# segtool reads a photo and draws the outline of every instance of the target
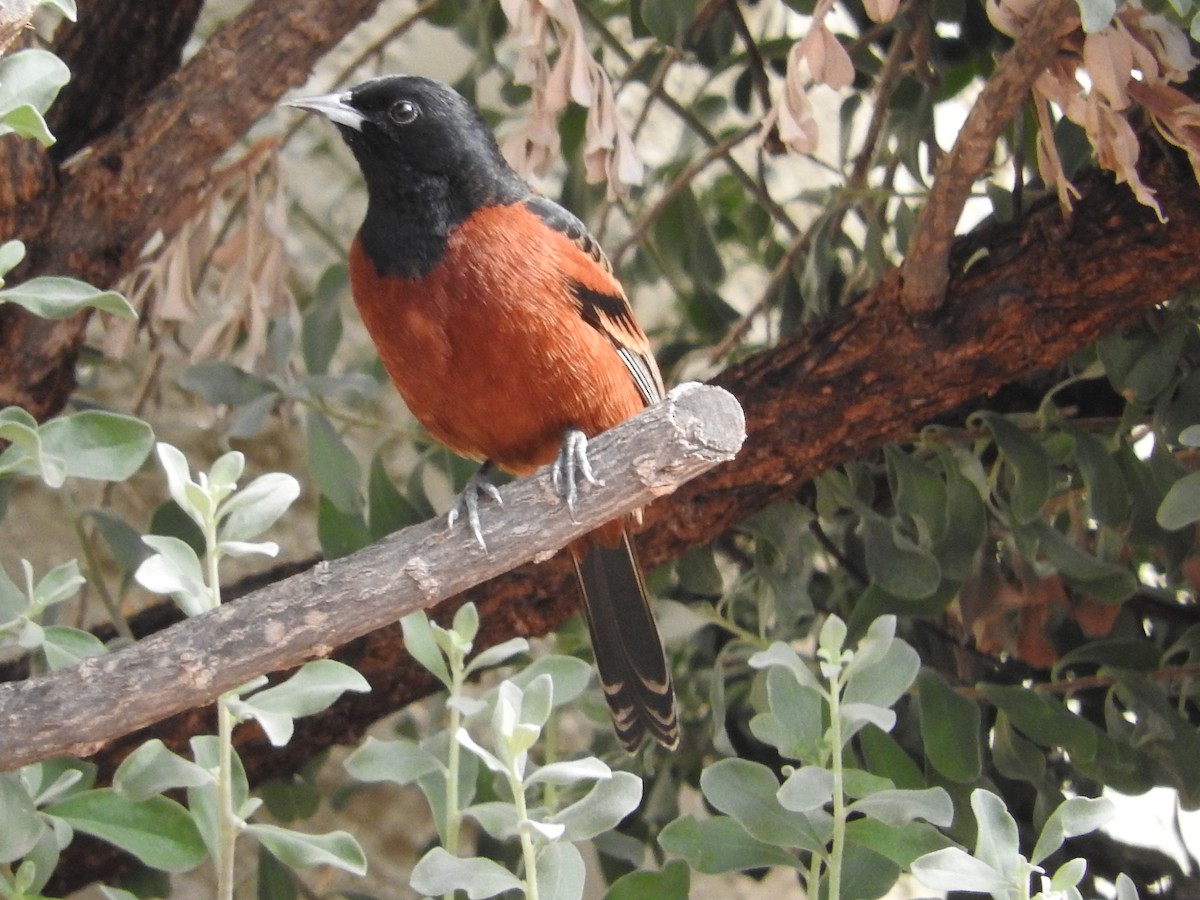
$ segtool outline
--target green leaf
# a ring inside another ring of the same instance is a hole
[[[102,291],[74,278],[54,276],[34,278],[13,287],[0,289],[0,303],[13,303],[36,315],[49,319],[64,319],[88,308],[94,308],[124,319],[137,320],[137,313],[122,295],[114,291]],[[5,124],[12,124],[11,119],[6,119]]]
[[[866,567],[871,580],[890,593],[906,599],[922,599],[934,593],[941,582],[941,569],[933,554],[916,544],[902,533],[898,523],[868,511],[863,514],[862,525]]]
[[[348,773],[357,780],[365,782],[391,782],[401,785],[407,785],[428,774],[446,769],[444,765],[433,753],[410,741],[404,740],[386,741],[368,736],[365,742],[346,758],[344,765]]]
[[[1007,896],[1011,883],[1004,873],[996,870],[986,863],[973,857],[960,848],[950,847],[930,853],[912,862],[911,872],[927,888],[945,891],[963,891],[989,894],[1002,897]]]
[[[555,842],[541,849],[536,858],[536,876],[540,896],[559,898],[563,900],[582,900],[585,883],[585,865],[581,854],[573,844]]]
[[[106,481],[124,481],[138,471],[154,444],[154,435],[150,426],[142,420],[124,415],[96,410],[90,410],[48,420],[39,430],[44,452],[60,457],[65,461],[67,474],[77,477]]]
[[[833,773],[824,768],[810,765],[792,771],[775,795],[780,805],[791,812],[804,813],[819,810],[832,801],[834,792]]]
[[[311,835],[272,825],[256,823],[247,826],[244,833],[252,836],[280,861],[293,868],[306,868],[324,865],[332,866],[360,876],[366,873],[367,861],[361,847],[352,835],[340,830],[321,835]]]
[[[296,884],[296,877],[292,869],[282,863],[261,845],[258,849],[257,858],[256,884],[257,892],[256,900],[298,900],[299,894]]]
[[[936,770],[946,777],[961,783],[972,783],[978,779],[982,771],[981,726],[981,712],[978,704],[956,693],[937,672],[924,668],[917,677],[919,717],[926,757]]]
[[[918,791],[897,789],[880,791],[854,801],[849,807],[850,811],[860,813],[892,827],[906,826],[919,818],[935,825],[948,828],[953,819],[953,805],[949,794],[939,786]]]
[[[1060,574],[1074,586],[1079,587],[1098,599],[1115,603],[1125,600],[1137,590],[1138,584],[1135,574],[1125,567],[1100,559],[1082,550],[1051,525],[1043,520],[1038,520],[1027,527],[1036,536],[1038,549]]]
[[[71,560],[55,567],[39,580],[31,593],[31,605],[33,610],[39,612],[64,601],[74,595],[86,580],[81,576],[77,560]],[[27,569],[27,576],[31,577],[32,569],[23,561]]]
[[[213,782],[213,775],[207,770],[167,749],[160,739],[152,739],[141,745],[122,761],[113,776],[112,788],[115,793],[135,802],[144,800],[169,790],[182,787],[196,787]]]
[[[1157,511],[1156,518],[1159,525],[1166,530],[1178,530],[1200,520],[1200,470],[1187,474],[1172,484]]]
[[[343,334],[343,327],[339,303],[340,297],[344,295],[348,279],[348,269],[344,264],[339,263],[328,267],[321,275],[314,291],[314,302],[304,318],[301,331],[301,343],[306,369],[309,374],[325,374]]]
[[[282,395],[265,394],[243,406],[229,421],[226,437],[231,440],[244,440],[257,436],[265,426],[268,416],[282,399]]]
[[[712,764],[701,773],[700,784],[705,796],[714,807],[734,819],[755,839],[782,847],[799,847],[817,852],[823,852],[824,840],[808,818],[794,811],[794,806],[785,807],[783,791],[775,774],[763,764],[736,758],[727,758]],[[806,806],[801,812],[814,807]]]
[[[640,9],[642,25],[663,45],[669,47],[676,47],[680,46],[695,17],[697,4],[694,0],[643,0]]]
[[[423,518],[419,510],[399,492],[385,469],[381,456],[377,453],[371,460],[368,477],[368,525],[372,539],[379,539]]]
[[[332,500],[322,494],[318,499],[317,526],[317,534],[322,551],[327,559],[337,559],[348,555],[361,549],[371,543],[372,537],[361,512],[346,513],[340,510]]]
[[[553,704],[556,708],[573,702],[584,692],[593,677],[593,667],[579,658],[558,654],[553,654],[539,657],[529,664],[523,666],[508,679],[521,688],[525,688],[535,679],[544,674],[549,675],[554,686]]]
[[[884,449],[889,481],[897,512],[915,521],[923,545],[927,546],[940,537],[945,527],[947,499],[947,486],[932,469],[895,445],[889,444]]]
[[[697,596],[719,598],[724,594],[724,581],[716,562],[713,547],[708,545],[688,549],[676,562],[675,569],[681,587],[688,592]]]
[[[4,828],[0,829],[0,864],[10,863],[26,855],[38,841],[46,827],[38,816],[32,799],[26,789],[19,772],[2,772],[0,776],[0,807],[4,812]]]
[[[1114,817],[1117,811],[1114,803],[1107,798],[1072,797],[1064,801],[1047,819],[1029,861],[1038,864],[1060,848],[1066,839],[1091,832],[1104,825]]]
[[[1003,710],[998,710],[993,727],[993,760],[998,771],[1009,778],[1035,782],[1041,779],[1046,769],[1046,757],[1044,753],[1023,737],[1014,729],[1008,716]]]
[[[822,721],[823,703],[821,695],[809,687],[800,685],[793,673],[775,665],[766,671],[766,680],[769,711],[754,716],[750,723],[750,731],[759,739],[776,747],[785,758],[818,763],[821,759],[821,748],[824,737]]]
[[[1005,417],[995,413],[984,411],[974,414],[971,419],[978,419],[989,429],[1013,476],[1009,497],[1009,505],[1016,523],[1027,524],[1037,518],[1050,495],[1052,484],[1049,457],[1039,443]]]
[[[867,726],[858,735],[859,746],[864,758],[865,766],[868,770],[888,779],[898,787],[916,790],[923,788],[926,784],[921,770],[909,755],[891,735],[873,726]]]
[[[314,714],[327,708],[345,692],[369,692],[370,686],[360,673],[345,664],[330,659],[321,659],[308,662],[284,682],[256,693],[245,699],[229,701],[230,707],[241,719],[253,718],[262,726],[273,745],[282,747],[290,740],[294,727],[293,719]]]
[[[93,634],[72,627],[55,625],[43,628],[41,649],[51,670],[55,670],[72,666],[87,658],[102,655],[108,651],[103,642]]]
[[[1117,526],[1126,521],[1130,512],[1130,500],[1124,477],[1115,458],[1095,436],[1080,429],[1071,429],[1075,447],[1075,458],[1087,489],[1087,505],[1089,517],[1103,524]]]
[[[806,663],[792,647],[780,641],[775,641],[765,650],[754,653],[748,661],[751,666],[758,669],[765,669],[771,666],[781,666],[791,673],[800,686],[811,690],[819,694],[823,692],[823,686]]]
[[[3,277],[23,260],[26,254],[25,244],[19,240],[9,240],[0,245],[0,287],[4,286]]]
[[[1192,327],[1189,323],[1177,323],[1161,336],[1155,334],[1149,341],[1143,352],[1139,354],[1120,385],[1121,394],[1132,402],[1149,403],[1170,387],[1176,376],[1182,351]]]
[[[87,511],[84,515],[91,520],[97,532],[108,546],[113,559],[123,571],[131,573],[153,552],[143,543],[141,533],[116,513],[110,510],[95,508]]]
[[[482,651],[473,657],[465,670],[467,674],[486,669],[495,667],[507,662],[513,657],[519,654],[529,652],[529,641],[524,638],[511,638],[501,643]],[[559,702],[555,700],[554,705],[559,707]]]
[[[610,780],[597,782],[584,797],[554,814],[548,821],[566,827],[561,840],[572,841],[589,840],[599,834],[612,829],[636,809],[642,798],[643,792],[642,780],[633,773],[614,771]]]
[[[30,611],[30,602],[25,590],[15,584],[9,576],[3,565],[0,565],[0,623],[4,623],[27,615]],[[29,566],[28,561],[22,559],[22,567]]]
[[[361,470],[358,461],[328,419],[315,409],[309,409],[307,416],[307,448],[309,469],[322,496],[328,498],[342,514],[359,514],[362,510],[362,500],[360,492]]]
[[[174,801],[158,796],[140,801],[133,801],[103,788],[78,793],[55,803],[45,809],[47,814],[63,819],[76,829],[100,838],[135,856],[145,865],[171,872],[189,871],[205,858],[205,848],[196,827],[186,809]]]
[[[195,364],[187,368],[178,379],[180,387],[197,394],[210,404],[217,405],[240,406],[248,404],[265,397],[282,397],[280,389],[273,381],[246,371],[230,363],[222,361],[213,361]]]
[[[971,807],[976,819],[977,837],[974,856],[998,871],[1006,871],[1019,855],[1019,838],[1017,825],[1007,810],[1002,799],[992,792],[982,789],[975,789],[971,795]]]
[[[282,473],[267,473],[255,479],[223,503],[218,511],[222,521],[218,534],[221,541],[246,541],[259,535],[273,525],[299,496],[300,484],[293,476]]]
[[[877,852],[872,848],[847,841],[844,850],[842,865],[842,896],[848,898],[852,897],[864,900],[875,900],[887,894],[895,884],[900,874],[900,868],[886,856]]]
[[[405,616],[400,619],[405,648],[411,656],[436,677],[447,689],[451,689],[453,681],[444,657],[435,638],[425,611],[418,611]]]
[[[135,580],[149,591],[171,596],[187,616],[196,616],[213,606],[213,598],[204,581],[204,575],[199,558],[191,547],[178,538],[158,535],[147,535],[143,539],[146,545],[156,552],[142,563],[135,572]]]
[[[877,636],[872,636],[885,617],[881,617],[872,624],[868,639],[879,642],[880,654],[867,658],[868,640],[861,642],[855,656],[847,666],[843,698],[846,704],[868,704],[890,709],[910,687],[920,668],[920,658],[914,649],[902,640],[894,639],[882,640]]]
[[[9,441],[11,445],[0,454],[0,475],[4,477],[21,474],[38,474],[48,486],[54,488],[60,487],[66,479],[65,462],[59,459],[48,458],[43,454],[38,423],[29,413],[19,407],[7,407],[0,411],[0,439]]]
[[[218,800],[215,782],[187,789],[187,803],[197,828],[210,852],[215,855],[218,838]],[[196,735],[189,740],[194,762],[206,771],[216,771],[221,756],[219,738],[214,735]],[[236,751],[232,755],[231,789],[233,810],[240,816],[249,804],[249,788],[245,770],[240,757]]]
[[[983,683],[977,687],[993,705],[1007,713],[1012,723],[1025,737],[1042,746],[1058,746],[1067,750],[1078,760],[1089,760],[1095,756],[1097,745],[1097,733],[1094,727],[1071,712],[1059,701],[1023,687]]]
[[[652,897],[656,900],[688,900],[690,885],[690,869],[682,860],[673,860],[666,863],[661,870],[655,871],[638,870],[630,872],[615,881],[604,896],[604,900],[645,900]]]
[[[66,64],[51,52],[36,48],[11,53],[0,59],[0,135],[14,131],[37,139],[47,147],[54,142],[41,116],[53,102],[59,91],[70,79],[70,71]],[[16,110],[22,110],[15,123],[9,119]],[[41,127],[31,127],[34,116]]]
[[[667,853],[682,858],[696,871],[706,874],[712,874],[771,866],[800,867],[797,858],[774,845],[754,838],[736,821],[727,817],[698,820],[689,814],[668,824],[659,834],[659,843]]]
[[[43,115],[30,104],[20,104],[0,114],[0,134],[14,133],[22,137],[35,139],[44,146],[50,146],[56,142]]]
[[[933,549],[945,578],[963,580],[970,574],[975,557],[985,538],[987,527],[987,516],[983,498],[977,485],[963,473],[950,450],[940,453],[946,474],[946,520],[942,529],[942,535]],[[978,465],[977,460],[971,456],[972,463]]]
[[[477,608],[474,603],[468,602],[458,608],[453,617],[451,628],[459,637],[465,646],[470,647],[473,643],[478,633],[479,625],[479,616]],[[435,634],[437,629],[434,625]]]
[[[909,868],[914,860],[923,855],[954,845],[952,841],[931,825],[919,822],[911,822],[903,827],[894,827],[876,819],[862,818],[848,823],[846,831],[847,839],[870,848],[904,868]]]
[[[491,897],[506,891],[522,889],[522,882],[501,865],[488,859],[455,857],[440,847],[435,847],[424,855],[411,872],[410,886],[423,895],[434,896],[449,894],[456,890],[464,890],[470,900]]]

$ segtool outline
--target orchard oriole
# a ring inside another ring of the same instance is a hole
[[[478,493],[499,494],[482,478],[491,465],[520,476],[550,462],[573,509],[577,476],[595,482],[586,454],[587,439],[623,421],[663,397],[662,379],[646,338],[604,253],[579,219],[558,204],[534,192],[505,161],[481,115],[465,98],[445,84],[420,77],[387,75],[342,92],[294,100],[288,104],[315,111],[334,122],[365,176],[368,200],[365,219],[349,250],[352,296],[389,375],[408,407],[429,433],[458,454],[485,461],[450,511],[451,525],[462,510],[480,543]],[[678,743],[679,729],[671,678],[624,519],[605,524],[571,546],[597,666],[619,739],[628,750],[636,749],[646,734],[672,750]]]

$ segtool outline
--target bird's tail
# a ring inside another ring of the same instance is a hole
[[[628,751],[635,751],[647,733],[668,749],[675,749],[679,741],[679,724],[670,672],[628,533],[622,528],[619,542],[609,547],[589,540],[572,548],[598,671],[619,740]]]

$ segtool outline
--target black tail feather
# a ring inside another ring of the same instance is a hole
[[[670,672],[628,534],[623,534],[620,543],[613,548],[592,544],[581,558],[576,557],[576,565],[597,667],[619,740],[632,753],[648,734],[668,749],[676,749],[679,739],[679,726]]]

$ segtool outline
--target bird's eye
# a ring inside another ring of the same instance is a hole
[[[389,118],[397,124],[404,125],[411,123],[416,119],[419,113],[419,107],[413,102],[409,100],[398,100],[390,106],[388,112]]]

